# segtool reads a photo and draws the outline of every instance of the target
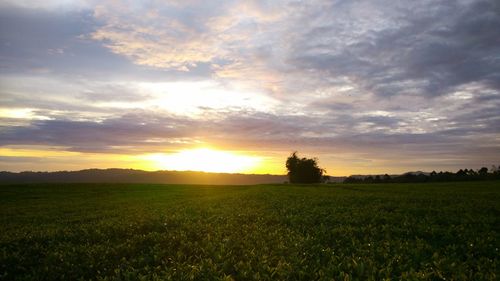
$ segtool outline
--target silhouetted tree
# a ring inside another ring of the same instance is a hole
[[[488,172],[488,168],[484,167],[482,167],[482,168],[478,170],[478,174],[482,176],[486,176]]]
[[[369,175],[371,176],[365,177],[363,181],[366,183],[373,183],[374,181],[374,180],[373,176]]]
[[[492,175],[494,179],[500,179],[500,165],[498,166],[492,166]]]
[[[456,175],[459,177],[463,177],[467,176],[467,172],[461,169],[458,171],[457,171]]]
[[[286,160],[286,167],[288,171],[288,175],[290,183],[318,183],[322,182],[325,178],[324,177],[325,170],[318,167],[317,160],[316,158],[309,159],[307,158],[299,158],[296,151]]]
[[[387,174],[386,173],[383,177],[383,181],[386,182],[390,182],[391,181],[391,177]]]
[[[474,177],[478,175],[477,174],[473,169],[469,169],[468,172],[468,176]]]
[[[494,178],[498,178],[500,175],[500,165],[498,166],[492,165],[491,172]]]

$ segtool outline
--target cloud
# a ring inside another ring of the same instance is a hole
[[[498,83],[500,62],[497,58],[500,19],[498,5],[493,1],[453,1],[443,0],[436,2],[400,2],[389,5],[384,1],[318,1],[303,3],[284,1],[274,5],[256,1],[231,3],[227,1],[160,5],[153,6],[137,4],[130,7],[106,3],[95,8],[94,15],[103,24],[89,36],[102,42],[113,52],[126,57],[136,64],[183,71],[191,71],[201,64],[209,65],[214,78],[267,92],[286,100],[323,88],[327,90],[339,86],[349,85],[359,91],[385,98],[397,95],[434,97],[451,93],[464,84],[480,81],[492,89],[499,90]],[[348,78],[348,84],[324,78]]]
[[[24,1],[20,4],[4,3],[0,12],[0,105],[14,112],[30,112],[23,118],[1,116],[0,145],[15,144],[61,146],[75,151],[135,153],[150,152],[202,143],[214,144],[233,149],[249,149],[271,153],[297,149],[320,153],[335,163],[335,156],[350,161],[386,165],[397,158],[414,159],[414,163],[470,165],[498,159],[500,112],[500,5],[494,0],[376,1],[192,1],[159,2],[107,1],[63,4],[56,0],[44,5]],[[401,160],[411,167],[411,160]]]
[[[280,46],[273,40],[275,28],[279,32],[278,23],[285,14],[282,6],[256,1],[236,2],[226,1],[195,1],[182,4],[168,3],[153,6],[137,4],[130,7],[106,2],[94,8],[94,17],[103,24],[87,37],[101,42],[114,53],[125,57],[136,64],[161,69],[193,73],[202,65],[209,66],[211,76],[229,83],[236,81],[247,89],[263,89],[272,91],[283,78],[280,72],[269,67],[268,63],[280,64]]]
[[[79,10],[63,12],[50,10],[26,9],[18,7],[8,6],[0,10],[0,36],[2,43],[0,47],[1,54],[0,58],[1,62],[0,73],[11,76],[15,74],[28,74],[42,76],[57,75],[66,77],[75,76],[101,77],[105,72],[107,77],[118,69],[131,69],[128,61],[111,53],[105,48],[94,42],[82,39],[82,35],[89,33],[97,26],[89,10]]]
[[[3,127],[0,133],[0,145],[41,145],[66,147],[73,151],[97,152],[112,151],[119,151],[123,153],[132,153],[160,145],[164,148],[171,142],[177,143],[179,139],[188,138],[193,127],[191,123],[187,121],[165,117],[153,116],[145,112],[127,114],[120,117],[106,119],[101,122],[65,120],[40,120],[34,121],[28,126],[15,126]]]
[[[421,95],[431,97],[452,93],[455,88],[473,81],[481,81],[498,92],[498,71],[500,63],[495,54],[499,51],[498,44],[500,20],[498,5],[495,1],[474,1],[470,2],[442,1],[428,3],[424,1],[387,5],[382,1],[370,2],[361,2],[344,2],[326,7],[322,6],[306,14],[321,22],[321,26],[314,26],[315,20],[302,30],[304,36],[298,36],[290,62],[299,69],[307,69],[316,75],[348,76],[364,89],[381,97],[389,97],[395,95]]]
[[[21,7],[13,5],[4,5],[0,11],[0,73],[3,77],[22,76],[36,76],[40,78],[45,77],[49,79],[57,78],[63,80],[89,80],[105,82],[116,81],[131,81],[142,80],[146,81],[185,80],[199,79],[209,76],[207,64],[201,64],[191,71],[188,76],[176,71],[138,66],[124,57],[112,52],[100,42],[90,39],[90,35],[102,25],[94,16],[94,11],[89,7],[69,10],[50,8],[52,9],[40,9]]]
[[[31,125],[2,128],[0,132],[0,145],[40,145],[68,147],[71,151],[135,153],[155,152],[196,144],[211,144],[234,150],[245,149],[259,151],[287,151],[296,148],[320,151],[326,155],[332,153],[341,155],[354,153],[368,155],[376,159],[392,158],[395,154],[399,157],[411,157],[417,161],[447,157],[456,157],[466,151],[471,153],[470,158],[494,158],[500,145],[495,142],[498,125],[478,127],[468,119],[486,118],[492,122],[499,120],[492,109],[488,113],[473,111],[448,121],[457,127],[447,126],[423,133],[392,132],[386,129],[399,125],[400,118],[376,115],[366,116],[338,115],[327,118],[295,115],[276,115],[252,111],[242,112],[220,112],[220,118],[204,119],[194,119],[141,112],[137,112],[104,120],[100,122],[61,120],[44,120],[34,121]],[[356,129],[358,124],[371,123],[362,130]]]
[[[49,10],[62,10],[66,11],[81,10],[89,7],[91,1],[83,0],[48,0],[44,1],[30,0],[3,0],[0,4],[1,6],[10,7],[17,7],[26,9]]]
[[[112,52],[125,56],[140,65],[145,65],[163,68],[171,68],[186,71],[200,63],[210,62],[216,52],[216,39],[203,32],[205,27],[203,22],[206,17],[207,10],[200,11],[193,6],[184,9],[176,5],[165,4],[158,7],[150,7],[146,5],[138,4],[129,6],[107,2],[94,8],[94,17],[104,24],[90,35],[92,39],[102,41]]]

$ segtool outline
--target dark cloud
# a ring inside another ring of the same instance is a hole
[[[313,28],[297,41],[290,62],[299,69],[308,69],[330,75],[350,76],[357,81],[366,89],[384,97],[393,95],[416,94],[432,97],[449,93],[459,86],[472,82],[482,81],[494,90],[500,90],[498,83],[500,76],[500,60],[496,57],[500,50],[500,14],[497,1],[476,1],[469,4],[462,5],[455,1],[437,1],[424,10],[425,3],[409,5],[409,9],[394,11],[386,11],[387,23],[390,27],[379,30],[364,29],[350,30],[353,25],[334,18],[338,12],[338,5],[332,5],[329,10],[317,11],[316,18],[331,13],[331,25]],[[357,7],[355,2],[351,4],[342,3],[345,7],[339,11],[349,13]],[[328,44],[324,42],[324,38],[339,38]],[[414,12],[413,5],[419,6],[424,12]],[[352,38],[354,32],[362,32],[364,36]],[[363,20],[358,18],[350,18],[354,22]],[[341,40],[347,41],[335,45]]]
[[[119,66],[119,58],[110,56],[105,49],[99,50],[98,46],[80,38],[91,31],[96,27],[90,11],[76,11],[65,13],[58,13],[49,11],[11,7],[2,7],[0,14],[0,35],[2,43],[0,47],[2,63],[2,72],[6,73],[25,72],[38,69],[46,69],[46,71],[54,71],[61,70],[65,72],[82,73],[85,68],[92,68],[96,71],[100,71],[98,65],[104,67],[108,65]],[[107,64],[99,63],[105,56]]]
[[[399,133],[392,130],[401,121],[395,117],[342,115],[330,117],[314,117],[291,115],[277,115],[256,112],[234,113],[221,113],[226,117],[209,120],[201,120],[143,112],[135,113],[108,119],[101,122],[60,120],[50,120],[36,121],[29,125],[10,126],[0,128],[0,145],[44,145],[54,147],[65,146],[71,151],[101,153],[122,153],[129,154],[162,152],[203,143],[215,144],[226,149],[264,151],[282,151],[286,152],[296,149],[313,153],[325,158],[342,159],[343,155],[356,155],[360,159],[382,161],[389,167],[391,162],[398,161],[403,165],[413,167],[426,164],[435,167],[456,167],[485,165],[497,161],[497,156],[500,145],[496,142],[498,126],[493,124],[489,127],[476,127],[474,123],[463,121],[480,118],[473,114],[483,114],[478,112],[458,117],[450,122],[458,124],[459,128],[444,128],[430,132],[418,133]],[[368,122],[372,123],[365,131],[354,129],[356,125]],[[495,118],[491,112],[484,118]],[[185,143],[180,145],[179,140]]]
[[[38,145],[61,146],[69,147],[73,151],[99,152],[110,151],[126,152],[121,147],[126,147],[127,152],[135,152],[157,146],[168,146],[169,139],[182,138],[189,136],[194,127],[187,121],[165,117],[153,116],[145,112],[135,114],[130,114],[116,118],[107,119],[102,122],[64,120],[41,120],[33,122],[28,126],[12,126],[0,128],[0,145]],[[157,143],[151,143],[147,141],[155,138],[165,140]]]

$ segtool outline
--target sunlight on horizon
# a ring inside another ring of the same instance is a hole
[[[158,153],[146,155],[144,159],[152,162],[152,166],[162,170],[193,171],[232,173],[247,173],[255,169],[262,161],[261,157],[245,155],[237,153],[224,151],[220,151],[207,148],[200,148],[196,149],[184,150],[170,154]]]
[[[6,170],[19,172],[24,171],[48,171],[79,170],[96,168],[105,169],[111,168],[138,169],[148,171],[166,170],[215,172],[253,174],[284,174],[281,157],[270,157],[254,152],[242,151],[232,152],[207,148],[196,148],[181,150],[175,150],[170,153],[153,152],[144,154],[124,154],[119,152],[113,153],[93,153],[72,151],[65,147],[49,147],[43,146],[13,146],[0,148],[0,155],[4,157],[15,157],[27,160],[12,163],[8,166],[0,166],[0,170]],[[51,165],[45,165],[43,169],[36,169],[36,163],[50,159]]]

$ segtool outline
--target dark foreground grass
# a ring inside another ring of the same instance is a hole
[[[477,182],[473,183],[300,186],[187,186],[116,184],[51,184],[0,186],[0,280],[261,280],[498,280],[500,260],[500,186],[498,182]]]

